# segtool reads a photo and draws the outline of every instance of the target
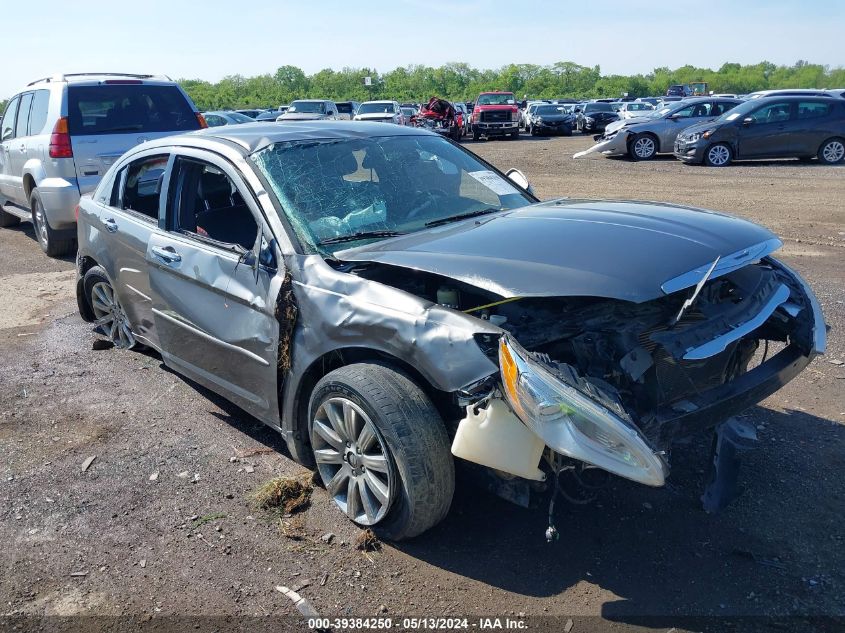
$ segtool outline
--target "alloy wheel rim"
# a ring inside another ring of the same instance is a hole
[[[368,416],[359,406],[347,398],[335,397],[326,400],[318,409],[312,422],[311,439],[317,468],[329,494],[340,509],[353,521],[361,525],[373,525],[381,521],[388,512],[393,495],[394,476],[383,440]]]
[[[97,282],[91,288],[91,302],[95,317],[95,323],[117,348],[132,348],[136,342],[129,326],[129,322],[119,302],[114,294],[113,288],[107,282]]]
[[[635,142],[634,149],[637,156],[641,158],[649,158],[654,152],[654,141],[647,137],[639,139]]]
[[[35,222],[39,240],[45,245],[48,243],[48,237],[45,219],[43,216],[43,208],[39,201],[35,203]]]
[[[715,165],[722,165],[726,163],[728,159],[729,155],[728,149],[721,145],[720,146],[716,146],[710,149],[708,154],[710,162]]]
[[[826,161],[835,163],[841,160],[845,154],[845,145],[838,141],[833,141],[826,145],[823,151],[823,155]]]

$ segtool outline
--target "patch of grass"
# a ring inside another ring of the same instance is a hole
[[[216,513],[202,516],[198,518],[193,521],[193,528],[197,528],[201,526],[216,520],[224,518],[227,516],[225,513]]]
[[[369,528],[359,533],[355,540],[355,548],[361,551],[367,552],[368,551],[377,551],[381,549],[381,543],[373,530]]]
[[[284,514],[292,514],[306,509],[309,505],[313,486],[311,482],[311,473],[297,477],[281,477],[275,478],[265,483],[251,494],[251,499],[260,509],[278,512]]]

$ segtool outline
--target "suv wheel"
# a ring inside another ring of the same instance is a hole
[[[45,214],[43,205],[40,195],[36,187],[32,192],[30,196],[30,207],[32,215],[32,221],[35,229],[36,237],[43,251],[50,257],[59,257],[70,253],[74,245],[74,239],[61,239],[56,236],[56,232],[51,228]]]
[[[454,465],[445,428],[437,411],[425,393],[408,377],[386,366],[372,363],[361,363],[342,367],[329,373],[318,382],[312,394],[309,409],[309,435],[317,469],[329,495],[337,506],[356,524],[373,528],[382,537],[396,541],[416,536],[440,522],[448,513],[454,490]]]
[[[818,152],[818,158],[822,163],[831,165],[841,163],[845,157],[845,142],[843,139],[835,138],[826,141],[820,148]]]
[[[95,323],[100,331],[104,335],[113,343],[115,347],[129,349],[136,345],[136,339],[132,333],[128,317],[123,309],[103,268],[99,266],[95,266],[87,271],[83,279],[84,292],[95,318]]]

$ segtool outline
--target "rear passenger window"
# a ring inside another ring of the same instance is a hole
[[[798,106],[798,119],[811,119],[824,117],[830,112],[831,104],[815,102],[800,102]]]
[[[113,205],[121,209],[134,212],[142,215],[153,221],[158,221],[160,196],[168,159],[167,155],[143,158],[132,163],[122,170],[118,178],[118,195],[116,200],[113,199]]]
[[[30,110],[33,97],[33,93],[26,93],[21,96],[20,105],[18,111],[16,126],[15,137],[19,138],[28,136],[28,130]]]
[[[233,182],[222,170],[208,163],[189,159],[178,159],[176,166],[177,177],[170,225],[176,231],[208,239],[227,245],[237,245],[249,250],[254,246],[258,232],[258,226],[243,197]]]
[[[5,141],[15,137],[16,114],[20,98],[15,96],[8,104],[2,121],[2,129],[0,132],[0,141]]]
[[[49,98],[50,93],[46,90],[37,90],[34,95],[30,112],[29,131],[29,135],[38,135],[43,133],[48,118]]]

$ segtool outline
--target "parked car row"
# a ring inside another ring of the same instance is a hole
[[[686,163],[725,167],[735,160],[765,158],[785,158],[816,159],[823,164],[837,164],[845,161],[845,99],[835,98],[828,94],[814,94],[803,96],[766,94],[743,101],[737,98],[707,97],[685,99],[665,106],[644,116],[613,122],[606,126],[603,133],[594,137],[597,142],[591,149],[574,154],[577,159],[597,152],[607,156],[627,156],[634,160],[649,160],[659,154],[671,154]]]

